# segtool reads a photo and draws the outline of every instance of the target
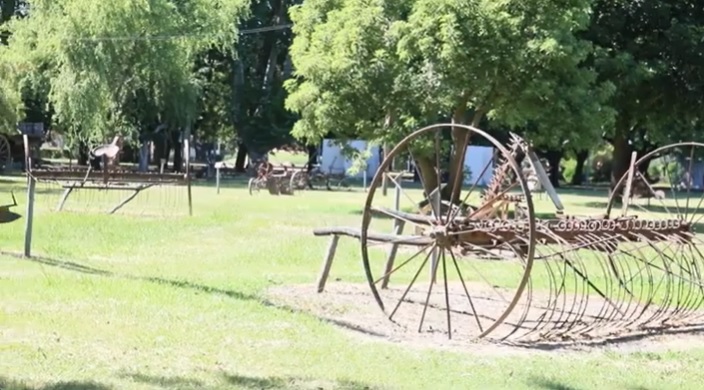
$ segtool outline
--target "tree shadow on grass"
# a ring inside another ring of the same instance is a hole
[[[122,373],[117,375],[121,378],[126,378],[136,382],[172,389],[206,389],[207,387],[201,381],[196,379],[178,376],[174,377],[157,376],[138,373]]]
[[[246,389],[320,389],[357,390],[380,390],[383,388],[356,381],[348,380],[319,380],[307,378],[295,377],[257,377],[238,375],[225,375],[225,379],[229,384]]]
[[[334,380],[316,379],[300,377],[279,377],[275,376],[265,377],[260,377],[230,374],[222,374],[222,380],[229,385],[242,389],[262,390],[279,389],[322,389],[357,390],[381,390],[382,388],[350,380]],[[183,377],[168,377],[147,375],[139,373],[123,373],[118,376],[137,382],[170,389],[200,389],[204,390],[222,388],[222,386],[215,386],[211,387],[196,379]]]
[[[534,388],[546,390],[577,390],[582,389],[576,387],[560,383],[554,380],[549,379],[542,377],[534,377],[529,378],[529,385]],[[631,386],[629,387],[623,387],[624,389],[633,390],[649,390],[651,389],[641,386]]]
[[[553,380],[542,377],[531,377],[528,384],[535,388],[547,390],[579,390],[575,387],[563,384]]]
[[[258,296],[233,290],[228,290],[199,284],[183,280],[174,280],[157,277],[136,276],[127,274],[121,274],[109,271],[91,267],[74,262],[60,260],[37,256],[26,258],[20,254],[8,252],[0,251],[0,255],[9,256],[26,260],[37,263],[75,272],[92,275],[153,283],[162,285],[166,285],[177,288],[186,289],[211,294],[223,295],[235,299],[262,302]],[[0,386],[0,390],[3,390]]]
[[[0,377],[0,389],[3,390],[109,390],[113,388],[99,383],[89,381],[85,382],[81,381],[74,381],[60,382],[46,385],[32,386],[20,381],[16,381]]]
[[[33,256],[29,258],[24,257],[22,254],[4,251],[0,251],[0,255],[7,256],[30,261],[44,265],[60,268],[66,270],[88,274],[94,275],[113,276],[112,272],[95,268],[94,268],[77,263],[68,261],[63,261],[40,256]]]

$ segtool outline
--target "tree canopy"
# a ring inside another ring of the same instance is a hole
[[[696,0],[660,0],[635,2],[624,0],[595,0],[590,27],[583,35],[596,46],[591,62],[599,74],[599,79],[613,83],[617,91],[607,103],[617,114],[617,119],[606,135],[614,146],[614,180],[626,170],[632,149],[646,152],[664,143],[702,139],[702,105],[704,96],[704,11],[701,2]]]
[[[695,0],[657,0],[642,2],[619,0],[305,0],[115,0],[107,2],[86,0],[0,0],[0,128],[11,129],[18,120],[42,121],[83,144],[104,141],[119,132],[129,140],[162,125],[174,147],[181,129],[192,126],[200,141],[230,140],[240,148],[236,166],[243,168],[245,153],[260,154],[295,139],[313,145],[325,137],[358,138],[392,145],[419,126],[443,121],[478,125],[503,140],[508,131],[519,132],[559,163],[566,150],[585,160],[590,148],[606,138],[614,147],[614,177],[622,173],[633,149],[642,153],[667,142],[701,139],[704,83],[704,8]]]
[[[11,36],[2,54],[12,64],[31,68],[32,72],[16,72],[13,80],[20,86],[35,83],[42,78],[50,87],[49,102],[55,112],[54,119],[59,127],[79,138],[99,142],[118,132],[128,137],[137,132],[132,113],[144,103],[138,98],[145,95],[163,121],[180,128],[194,122],[197,96],[202,83],[194,68],[195,56],[213,47],[228,51],[237,40],[237,23],[247,13],[246,2],[241,0],[201,0],[186,2],[171,0],[117,0],[108,2],[84,0],[33,0],[30,9],[30,17],[12,20],[7,26]]]
[[[286,84],[289,94],[286,106],[301,115],[292,133],[299,138],[319,139],[330,132],[344,136],[352,135],[378,141],[398,139],[412,128],[445,118],[460,123],[478,124],[484,117],[509,127],[529,127],[537,132],[534,137],[545,143],[558,143],[568,137],[596,140],[613,116],[613,112],[602,105],[614,89],[609,82],[599,83],[594,69],[581,65],[591,52],[591,44],[575,35],[589,26],[590,1],[554,1],[436,0],[398,1],[366,0],[310,0],[292,9],[295,37],[291,50],[295,70],[294,78]],[[432,177],[428,166],[424,177]]]

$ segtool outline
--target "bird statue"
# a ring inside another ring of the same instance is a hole
[[[0,206],[0,223],[9,223],[15,221],[21,217],[20,215],[10,210],[13,207],[17,206],[16,198],[11,190],[11,194],[13,203]]]
[[[122,145],[122,137],[119,135],[114,137],[112,143],[108,144],[101,145],[93,149],[90,153],[95,157],[105,157],[108,161],[111,166],[117,162],[117,157],[121,149]]]
[[[94,159],[102,160],[103,181],[106,185],[109,180],[109,172],[111,168],[119,164],[118,156],[122,146],[122,136],[116,135],[111,144],[105,144],[94,148],[90,152]],[[94,168],[101,169],[100,163],[96,161],[95,168],[93,163],[91,164],[85,177],[88,178],[92,169]]]

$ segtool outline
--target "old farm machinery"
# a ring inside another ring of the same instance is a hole
[[[347,186],[345,173],[337,174],[323,172],[319,164],[311,166],[307,164],[301,167],[293,164],[288,164],[274,165],[267,161],[263,161],[256,164],[255,173],[253,177],[249,179],[248,188],[250,195],[265,188],[271,195],[291,195],[297,190],[313,189],[317,186],[323,185],[328,190],[337,189]]]
[[[122,140],[118,135],[112,142],[95,148],[90,152],[93,157],[101,160],[100,166],[50,166],[39,169],[33,168],[26,171],[29,181],[28,191],[32,192],[30,198],[34,198],[35,187],[38,182],[46,187],[39,191],[42,195],[42,200],[50,202],[55,211],[71,210],[79,211],[97,211],[114,214],[128,207],[138,197],[145,197],[150,199],[144,206],[145,210],[139,210],[139,214],[153,214],[158,211],[159,215],[169,215],[178,214],[177,207],[182,206],[184,210],[187,204],[188,215],[192,215],[192,204],[191,181],[189,153],[186,154],[186,172],[164,172],[163,166],[157,171],[152,170],[144,171],[122,167],[119,162]],[[188,140],[185,141],[185,150],[188,150]],[[156,195],[158,199],[152,199],[152,195]]]
[[[275,166],[267,160],[255,163],[255,176],[251,178],[248,183],[249,194],[252,195],[262,189],[267,189],[271,195],[293,195],[294,188],[291,184],[291,179],[295,172],[295,167],[288,167],[284,165],[279,166]]]
[[[466,337],[516,342],[544,342],[604,339],[640,332],[702,325],[704,297],[702,242],[695,232],[704,195],[691,187],[675,190],[668,197],[652,196],[657,190],[645,167],[658,163],[667,168],[676,162],[691,173],[704,144],[682,143],[666,146],[631,162],[631,167],[614,189],[601,216],[568,216],[531,146],[515,134],[505,146],[486,133],[471,126],[442,124],[426,127],[407,136],[386,157],[372,180],[364,207],[361,230],[346,228],[317,229],[316,236],[333,235],[335,246],[338,236],[352,236],[360,240],[363,268],[374,299],[389,319],[403,327]],[[411,157],[420,168],[421,189],[401,189],[403,203],[391,208],[389,200],[376,192],[393,159]],[[528,158],[556,209],[554,214],[537,217],[529,187],[519,161]],[[470,177],[459,174],[472,153],[468,145],[486,145],[494,148],[495,156]],[[659,181],[674,187],[679,179],[666,177],[672,169],[664,169]],[[654,198],[660,205],[646,206],[638,198]],[[438,172],[447,169],[450,173],[448,182],[442,183]],[[633,197],[634,188],[647,190]]]

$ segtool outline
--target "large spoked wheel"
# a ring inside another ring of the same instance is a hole
[[[378,169],[370,185],[363,215],[361,234],[362,260],[369,286],[376,301],[388,318],[400,326],[425,331],[438,331],[450,337],[456,334],[470,338],[480,338],[489,335],[505,338],[522,325],[521,310],[514,310],[529,282],[536,242],[535,214],[526,181],[516,160],[517,146],[509,150],[483,131],[470,126],[441,124],[425,127],[404,138],[388,155]],[[411,160],[418,169],[420,183],[406,184],[391,179],[396,188],[395,197],[384,197],[377,191],[387,170],[395,160]]]
[[[684,226],[687,233],[681,231],[663,232],[637,238],[635,242],[621,243],[615,250],[612,262],[612,271],[631,303],[635,314],[627,316],[630,324],[641,327],[655,327],[698,324],[704,319],[704,289],[700,281],[704,274],[704,242],[700,236],[704,201],[704,143],[687,142],[674,144],[662,147],[637,159],[632,168],[623,175],[614,187],[607,206],[606,214],[610,219],[633,218],[662,226]]]
[[[6,171],[10,168],[12,161],[11,149],[10,145],[9,140],[6,135],[0,135],[0,172]]]
[[[260,183],[261,179],[254,177],[249,179],[248,186],[248,190],[250,195],[254,195],[254,192],[259,192],[261,187]]]
[[[290,185],[291,189],[296,190],[305,190],[308,186],[308,176],[307,171],[305,169],[301,170],[294,171],[290,179]]]

